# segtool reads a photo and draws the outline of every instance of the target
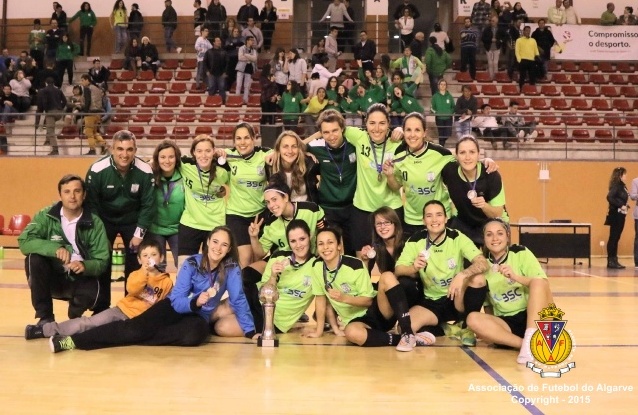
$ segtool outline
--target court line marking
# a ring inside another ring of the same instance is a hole
[[[516,397],[519,404],[531,414],[536,415],[544,415],[544,413],[537,407],[533,404],[526,405],[526,404],[519,402],[522,398],[524,402],[528,399],[524,395],[519,392],[514,390],[514,386],[512,385],[474,352],[467,347],[462,347],[461,349],[490,376],[502,386],[510,389],[509,393],[512,397]]]
[[[609,280],[609,278],[614,278],[614,281],[623,284],[634,286],[636,285],[635,282],[628,282],[624,280],[621,280],[622,277],[618,276],[602,276],[594,274],[587,273],[580,271],[573,271],[574,274],[576,274],[604,280]],[[626,276],[632,278],[636,278],[633,276]]]

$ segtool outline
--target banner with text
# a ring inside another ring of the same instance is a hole
[[[586,25],[564,25],[551,27],[552,32],[558,44],[553,55],[553,59],[560,60],[616,61],[638,60],[638,26],[608,26]]]

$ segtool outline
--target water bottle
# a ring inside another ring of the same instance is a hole
[[[0,259],[4,259],[4,247],[2,246],[0,246]]]

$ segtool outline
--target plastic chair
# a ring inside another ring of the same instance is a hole
[[[12,235],[16,236],[21,234],[24,229],[31,221],[31,216],[24,214],[16,214],[18,215],[13,215],[8,225],[8,227],[3,229],[2,234],[5,235]]]

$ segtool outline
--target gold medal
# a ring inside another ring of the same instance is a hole
[[[377,178],[379,182],[382,182],[383,178],[383,177],[382,173],[378,173],[378,177]]]

